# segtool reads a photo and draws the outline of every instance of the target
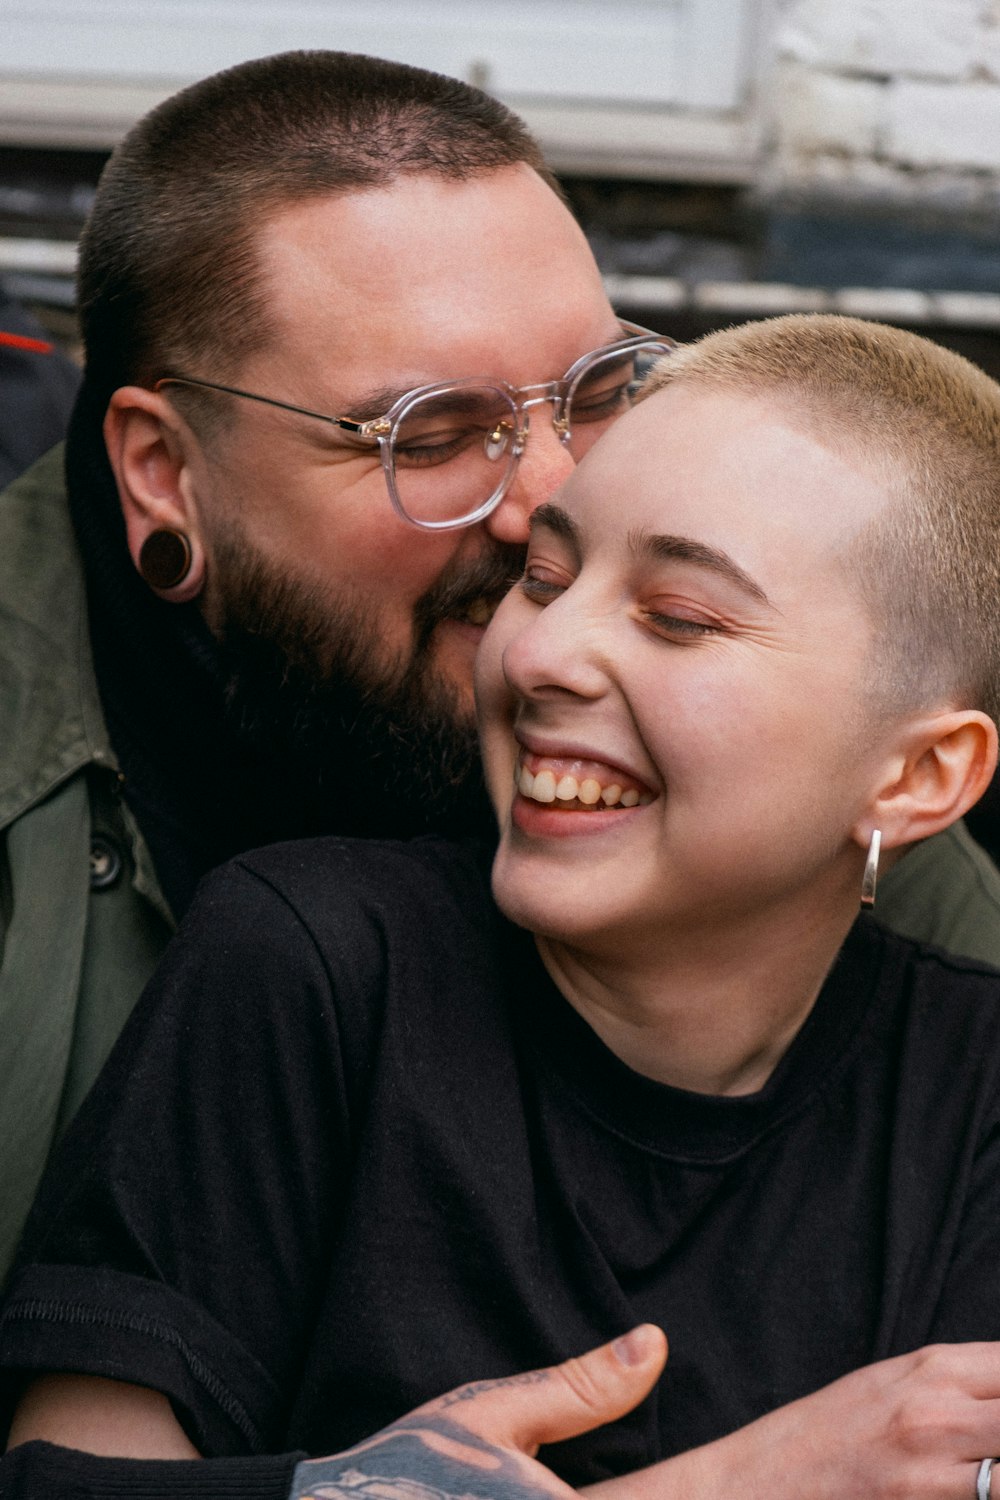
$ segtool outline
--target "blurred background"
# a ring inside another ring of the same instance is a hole
[[[321,0],[0,0],[0,282],[70,354],[74,350],[73,272],[75,241],[102,165],[115,141],[141,113],[178,86],[239,60],[291,47],[335,46],[413,62],[469,79],[512,104],[537,132],[592,242],[620,313],[680,337],[746,317],[797,309],[843,309],[918,328],[1000,372],[1000,0],[596,0],[366,0],[365,6]]]

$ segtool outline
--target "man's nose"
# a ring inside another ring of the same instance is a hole
[[[575,465],[570,451],[561,441],[554,427],[549,409],[543,408],[532,413],[529,428],[524,440],[524,448],[511,484],[502,501],[486,520],[485,525],[497,539],[508,543],[523,544],[528,540],[528,519],[535,508],[547,500],[572,471]]]

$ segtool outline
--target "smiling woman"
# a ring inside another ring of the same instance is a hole
[[[206,1493],[284,1494],[301,1454],[339,1458],[297,1468],[296,1494],[428,1482],[426,1467],[347,1468],[344,1454],[425,1399],[473,1378],[514,1376],[648,1321],[667,1330],[672,1351],[659,1398],[547,1452],[552,1472],[574,1486],[601,1481],[611,1500],[761,1494],[780,1500],[989,1495],[988,1457],[1000,1450],[1000,1163],[1000,974],[889,934],[857,906],[879,840],[887,866],[961,817],[993,774],[1000,656],[1000,389],[961,360],[912,336],[845,320],[814,317],[730,331],[667,356],[640,403],[599,440],[553,499],[535,511],[525,572],[488,626],[476,673],[484,759],[500,834],[489,891],[488,858],[469,846],[321,840],[249,854],[211,877],[46,1181],[6,1307],[2,1351],[15,1394],[31,1375],[72,1374],[29,1386],[14,1435],[149,1457],[204,1453]],[[128,1466],[74,1469],[78,1495],[128,1482],[147,1495],[180,1493],[190,1466]],[[502,1463],[474,1451],[468,1472],[448,1469],[447,1494],[503,1495]],[[152,1390],[164,1396],[153,1440],[135,1438]]]

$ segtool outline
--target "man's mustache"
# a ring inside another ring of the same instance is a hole
[[[425,646],[434,629],[441,621],[463,613],[476,601],[484,598],[491,604],[497,604],[524,570],[525,547],[512,544],[494,542],[476,558],[457,561],[446,568],[431,589],[418,600],[414,610],[418,650]]]

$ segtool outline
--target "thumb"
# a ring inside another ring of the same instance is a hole
[[[560,1364],[505,1379],[475,1383],[461,1388],[440,1399],[450,1409],[449,1416],[488,1441],[533,1455],[541,1444],[564,1440],[617,1419],[635,1407],[646,1396],[661,1373],[667,1356],[667,1338],[656,1325],[642,1324],[616,1340]]]

